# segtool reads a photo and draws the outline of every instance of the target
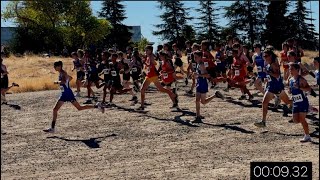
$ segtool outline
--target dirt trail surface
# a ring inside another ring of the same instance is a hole
[[[195,98],[186,96],[184,92],[187,88],[182,86],[178,91],[181,111],[174,111],[168,107],[172,105],[168,96],[160,93],[151,88],[146,95],[148,104],[144,113],[134,111],[138,106],[130,106],[130,95],[115,95],[114,103],[119,107],[107,108],[104,115],[96,109],[78,112],[71,104],[66,104],[60,109],[57,124],[57,132],[53,134],[45,134],[42,130],[49,127],[52,116],[52,109],[59,95],[59,91],[54,91],[14,94],[8,95],[7,99],[11,102],[21,106],[21,111],[7,105],[1,105],[1,178],[6,180],[15,179],[177,179],[249,179],[250,161],[311,161],[313,165],[313,179],[319,179],[319,138],[313,138],[313,143],[300,143],[299,139],[303,136],[302,125],[288,123],[291,117],[283,117],[281,108],[278,112],[269,110],[267,122],[267,128],[259,129],[252,124],[261,117],[261,96],[256,96],[254,105],[246,100],[237,100],[241,93],[237,89],[222,93],[229,97],[225,100],[215,99],[205,106],[201,105],[201,112],[205,118],[203,124],[189,124],[187,120],[194,121],[195,111]],[[308,118],[311,133],[315,130],[314,121],[319,121],[318,115]],[[319,108],[318,98],[310,97],[311,104]],[[86,98],[78,98],[79,102],[83,103]],[[225,85],[215,88],[221,90]],[[214,90],[210,89],[209,94],[213,94]],[[87,90],[83,89],[83,97]]]

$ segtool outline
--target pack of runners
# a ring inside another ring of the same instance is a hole
[[[302,123],[305,136],[300,142],[311,142],[306,116],[309,113],[317,113],[317,109],[309,105],[308,95],[316,96],[315,92],[303,76],[310,75],[316,78],[319,87],[319,57],[314,58],[315,72],[310,71],[300,63],[304,54],[302,49],[297,46],[297,42],[292,38],[283,43],[279,59],[271,45],[264,48],[258,43],[254,44],[252,50],[249,46],[241,44],[239,39],[228,36],[225,47],[221,42],[215,43],[213,55],[209,50],[210,41],[203,41],[199,44],[187,41],[185,50],[186,62],[182,61],[182,52],[175,43],[171,46],[167,43],[158,46],[155,54],[151,45],[146,46],[144,54],[140,53],[137,48],[128,47],[126,53],[109,49],[104,51],[98,50],[94,53],[88,50],[80,50],[71,53],[74,66],[72,71],[76,70],[76,90],[75,95],[69,84],[72,78],[63,69],[62,61],[54,62],[54,69],[59,72],[59,80],[55,82],[61,88],[61,95],[53,110],[53,118],[51,127],[44,132],[54,132],[59,108],[66,102],[70,102],[79,110],[96,108],[104,112],[104,109],[113,106],[114,94],[131,93],[132,106],[138,104],[139,100],[137,94],[140,93],[140,105],[137,110],[145,110],[146,89],[152,84],[161,92],[167,94],[172,102],[172,108],[179,108],[178,93],[178,82],[184,82],[190,89],[185,93],[196,98],[196,117],[192,123],[201,123],[203,118],[200,113],[200,104],[206,104],[215,98],[224,99],[224,95],[219,91],[215,91],[211,96],[207,97],[210,87],[214,88],[219,84],[225,84],[225,92],[235,89],[240,89],[239,100],[253,101],[254,95],[249,91],[248,86],[253,86],[259,93],[263,94],[262,105],[262,119],[253,124],[259,127],[265,127],[269,103],[274,98],[274,107],[278,107],[282,101],[283,115],[293,114],[293,119],[288,122]],[[1,59],[1,101],[5,102],[5,94],[12,86],[20,86],[14,83],[9,88],[6,68]],[[74,97],[81,97],[81,87],[87,88],[87,101],[81,106]],[[103,95],[100,102],[92,88],[93,83],[97,89],[103,88]],[[285,92],[286,87],[291,97]],[[96,105],[90,105],[94,100]],[[109,93],[109,100],[105,99]],[[283,70],[281,73],[281,65]]]

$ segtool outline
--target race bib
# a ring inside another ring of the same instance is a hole
[[[117,75],[116,71],[111,71],[111,75],[113,76],[117,76]]]
[[[232,51],[228,51],[227,56],[233,56]]]
[[[221,60],[217,59],[216,62],[217,63],[221,63]]]
[[[257,71],[259,72],[263,72],[262,67],[261,66],[257,66]]]
[[[209,67],[208,62],[204,62],[204,65],[207,69],[208,65]]]
[[[239,76],[240,74],[240,70],[235,70],[235,76]]]
[[[192,63],[192,66],[195,70],[196,68],[196,63]]]
[[[108,69],[104,69],[103,72],[105,74],[109,74],[110,70]]]
[[[137,68],[135,66],[133,69],[132,67],[132,72],[137,72]]]
[[[300,94],[296,95],[294,95],[293,94],[292,99],[294,103],[302,102],[303,100],[302,95]]]
[[[64,91],[64,87],[62,86],[60,86],[60,89],[63,94]]]
[[[167,73],[163,73],[163,78],[166,79],[168,78],[168,74]]]
[[[271,75],[267,75],[267,78],[268,82],[271,82],[272,80],[270,76]]]

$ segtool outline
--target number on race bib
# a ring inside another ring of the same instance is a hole
[[[105,69],[103,70],[104,74],[109,74],[109,69]]]
[[[117,74],[116,71],[111,71],[111,75],[114,76],[118,75]]]
[[[233,56],[232,51],[228,51],[227,55],[230,56],[232,56],[232,54]]]
[[[195,70],[196,68],[196,63],[192,63],[192,66]]]
[[[133,69],[132,67],[132,72],[137,72],[137,68],[135,66]]]
[[[270,76],[271,75],[267,75],[267,78],[268,82],[271,82],[272,80]]]
[[[257,70],[258,72],[262,72],[262,67],[261,66],[257,66]]]
[[[239,70],[235,70],[235,76],[239,76],[240,75],[240,71]]]
[[[168,74],[167,73],[163,73],[163,75],[164,79],[168,78]]]
[[[208,62],[204,62],[204,65],[207,69],[208,65],[209,67]]]
[[[293,94],[292,99],[294,103],[301,102],[303,101],[302,95],[300,94],[296,95],[294,95]]]
[[[218,59],[217,58],[216,63],[220,63],[222,62]]]

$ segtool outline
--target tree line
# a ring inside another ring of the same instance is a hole
[[[177,43],[182,49],[186,40],[197,42],[204,40],[208,40],[212,43],[219,41],[223,43],[228,35],[237,36],[246,44],[251,45],[256,42],[273,45],[276,49],[280,49],[282,42],[289,38],[295,37],[303,48],[312,50],[318,49],[319,45],[318,39],[319,35],[315,30],[315,25],[311,22],[316,20],[309,17],[310,11],[306,6],[308,2],[303,0],[293,1],[284,0],[280,1],[265,1],[239,0],[232,2],[231,6],[220,7],[212,0],[199,1],[199,6],[193,9],[185,7],[183,1],[173,0],[158,1],[158,8],[164,12],[159,15],[163,23],[154,25],[155,29],[153,34],[170,43]],[[36,53],[49,50],[55,51],[64,47],[74,50],[79,48],[102,47],[110,47],[115,46],[119,49],[124,51],[127,46],[133,46],[130,30],[123,22],[126,18],[125,7],[120,0],[106,0],[102,2],[102,6],[98,14],[99,17],[95,17],[90,6],[90,1],[60,0],[51,1],[41,0],[35,1],[15,1],[9,3],[2,15],[5,20],[13,19],[17,25],[16,35],[11,44],[11,49],[16,52],[32,51]],[[229,22],[225,27],[221,27],[218,23],[221,16],[220,9],[224,10],[222,16],[226,18]],[[199,13],[199,17],[191,17],[189,13],[193,10]],[[190,24],[192,19],[196,20],[196,24]],[[147,39],[143,39],[141,44],[146,44]],[[289,13],[289,8],[294,9]]]

